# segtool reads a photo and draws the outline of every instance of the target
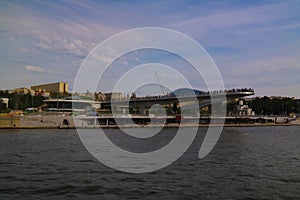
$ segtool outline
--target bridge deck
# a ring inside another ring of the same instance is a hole
[[[127,100],[105,101],[101,102],[101,107],[104,107],[112,105],[110,104],[118,105],[122,105],[127,106],[129,102],[129,105],[137,105],[135,106],[142,105],[167,104],[182,102],[194,101],[196,97],[199,102],[208,101],[212,99],[216,100],[225,98],[227,99],[225,100],[238,98],[246,96],[250,96],[255,94],[254,91],[244,91],[246,92],[239,91],[241,92],[215,93],[199,95],[181,96],[176,97],[170,96],[158,96],[144,97],[140,97],[128,100]]]

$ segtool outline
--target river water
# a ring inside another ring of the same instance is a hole
[[[198,159],[198,153],[206,128],[200,128],[192,145],[182,157],[169,166],[157,171],[141,174],[133,174],[117,171],[102,164],[90,155],[82,144],[76,130],[51,130],[47,129],[23,130],[0,130],[0,199],[300,199],[300,126],[296,127],[228,127],[224,128],[220,139],[210,154],[202,159]],[[164,129],[153,141],[142,142],[143,146],[151,146],[151,148],[157,148],[168,143],[176,132],[175,128]],[[122,136],[121,131],[117,129],[107,129],[106,133],[114,143],[124,147],[130,149],[130,138]],[[131,145],[135,150],[138,145]]]

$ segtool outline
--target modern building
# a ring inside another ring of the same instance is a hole
[[[76,96],[74,97],[70,97],[63,99],[52,99],[44,100],[44,102],[47,106],[43,109],[46,111],[61,112],[73,112],[84,113],[96,111],[98,109],[100,109],[100,102],[93,101],[89,100],[85,100],[80,97]]]
[[[38,92],[45,91],[43,92],[58,93],[68,93],[68,83],[64,82],[59,82],[55,83],[52,83],[39,85],[31,86],[31,89]]]

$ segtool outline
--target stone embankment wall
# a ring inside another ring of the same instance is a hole
[[[32,115],[34,116],[22,116],[14,117],[16,116],[10,117],[1,117],[0,120],[0,128],[50,128],[69,127],[74,127],[74,122],[72,117],[70,116],[56,115],[42,116],[36,115]]]
[[[7,117],[0,117],[0,128],[13,128],[19,126],[20,126],[20,118],[22,117],[9,116]]]

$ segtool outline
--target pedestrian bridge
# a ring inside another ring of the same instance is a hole
[[[202,92],[201,94],[195,94],[167,95],[156,96],[136,97],[132,98],[123,100],[116,100],[112,99],[111,101],[105,101],[101,102],[101,108],[109,108],[113,105],[120,108],[127,109],[130,107],[140,107],[140,114],[145,114],[145,110],[156,104],[162,105],[171,104],[176,104],[180,103],[185,102],[185,103],[198,101],[199,107],[200,108],[213,104],[223,102],[225,98],[226,102],[229,100],[253,95],[255,94],[253,89],[233,89],[231,90],[226,90],[222,91],[222,90],[206,92]]]

